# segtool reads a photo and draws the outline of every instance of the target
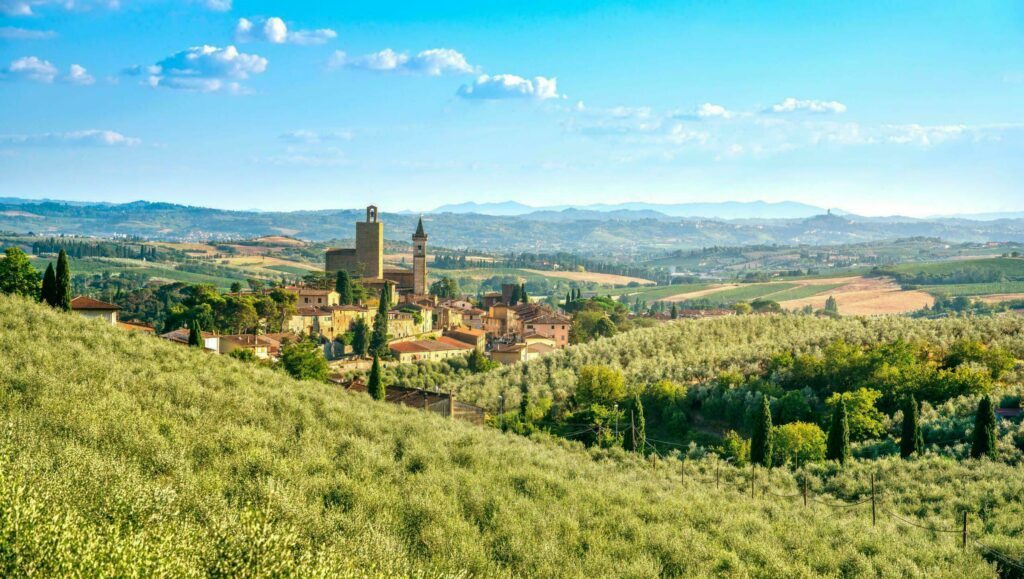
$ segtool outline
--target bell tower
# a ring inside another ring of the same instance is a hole
[[[418,222],[416,232],[412,235],[413,249],[413,293],[416,295],[428,295],[427,270],[427,249],[426,249],[428,237],[424,230],[421,216]]]

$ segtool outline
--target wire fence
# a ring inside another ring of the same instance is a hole
[[[960,535],[962,548],[966,549],[972,545],[982,552],[982,556],[1006,570],[1013,570],[1013,574],[1001,573],[1005,576],[1024,577],[1024,562],[1004,552],[998,550],[970,536],[968,512],[963,511],[960,520],[960,528],[943,528],[913,520],[907,515],[900,514],[889,508],[880,508],[884,498],[882,491],[876,488],[874,478],[872,474],[870,493],[863,498],[850,501],[827,495],[819,494],[809,489],[806,478],[802,478],[800,491],[793,493],[779,493],[773,490],[766,484],[762,484],[760,490],[762,496],[771,496],[781,499],[802,499],[805,507],[812,503],[833,509],[847,509],[871,504],[872,526],[877,525],[878,514],[882,514],[901,524],[927,531],[934,534]],[[736,483],[735,476],[738,471],[734,467],[730,480],[726,482],[725,488],[756,498],[758,478],[754,465],[746,476],[746,480]],[[714,479],[692,475],[687,476],[685,459],[679,457],[681,482],[692,481],[701,484],[712,484],[718,489],[722,488],[721,464],[716,466]],[[669,462],[669,458],[650,442],[680,447],[684,445],[651,439],[643,439],[643,448],[650,450],[653,467],[657,468],[657,460]]]

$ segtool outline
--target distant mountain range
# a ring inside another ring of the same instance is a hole
[[[496,216],[511,216],[542,215],[541,219],[552,221],[559,219],[552,214],[565,213],[570,220],[586,217],[597,219],[616,218],[642,218],[681,217],[725,219],[761,219],[804,218],[827,213],[827,209],[797,202],[786,201],[773,203],[764,201],[663,204],[632,202],[618,204],[564,205],[535,207],[512,201],[493,203],[478,203],[472,202],[444,205],[435,209],[429,213],[478,214]],[[832,211],[838,214],[845,214],[839,211]]]
[[[753,209],[765,206],[781,212],[817,210],[810,206],[795,204],[694,204],[673,206],[638,204],[537,209],[516,216],[458,212],[451,209],[516,210],[512,203],[496,208],[489,204],[453,206],[423,215],[432,246],[496,251],[571,252],[618,256],[682,248],[766,244],[789,245],[826,245],[914,237],[933,237],[953,242],[1024,241],[1024,219],[973,220],[962,218],[917,219],[905,217],[870,217],[819,213],[794,217],[770,217]],[[365,218],[364,208],[284,212],[235,211],[140,201],[125,204],[37,201],[3,198],[0,202],[0,231],[53,235],[68,234],[106,237],[126,235],[158,240],[212,241],[274,235],[288,235],[311,241],[345,240],[354,237],[354,223]],[[416,227],[418,213],[382,213],[387,239],[407,243]],[[726,212],[733,206],[733,219],[667,215],[665,211],[690,212],[695,207],[709,207],[698,211]]]

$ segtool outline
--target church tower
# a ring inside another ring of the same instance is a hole
[[[427,270],[427,259],[426,246],[428,237],[423,228],[422,217],[420,217],[416,231],[412,236],[413,246],[413,293],[416,295],[428,295]]]

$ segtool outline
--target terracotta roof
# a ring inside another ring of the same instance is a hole
[[[482,337],[486,336],[486,332],[482,330],[467,328],[457,328],[449,331],[446,335],[453,337],[460,336],[470,338],[476,340]]]
[[[548,344],[540,343],[533,343],[528,345],[528,352],[538,354],[544,354],[552,352],[556,350],[556,348]]]
[[[513,353],[520,352],[524,349],[528,347],[526,344],[520,343],[515,344],[511,344],[499,346],[494,348],[491,352],[506,353]]]
[[[116,311],[121,309],[119,306],[94,299],[87,296],[79,296],[72,299],[71,306],[72,310],[87,310],[110,311]]]
[[[159,337],[173,341],[188,344],[189,330],[183,327],[182,329],[174,330],[161,335]],[[203,339],[215,338],[218,336],[212,333],[203,331],[201,334]]]
[[[389,345],[390,350],[401,354],[405,353],[409,354],[418,353],[460,350],[472,350],[472,346],[466,344],[458,341],[442,337],[435,340],[419,340],[400,342],[396,342]]]
[[[294,293],[309,295],[317,295],[326,296],[333,292],[333,290],[324,290],[313,288],[309,288],[293,286],[289,286],[280,289]]]
[[[155,329],[153,326],[139,323],[127,322],[118,322],[118,327],[126,330],[133,331],[138,331],[146,333],[151,333],[155,334]]]
[[[245,347],[270,346],[279,343],[274,340],[266,338],[265,336],[252,334],[242,334],[238,335],[221,335],[219,340]]]

